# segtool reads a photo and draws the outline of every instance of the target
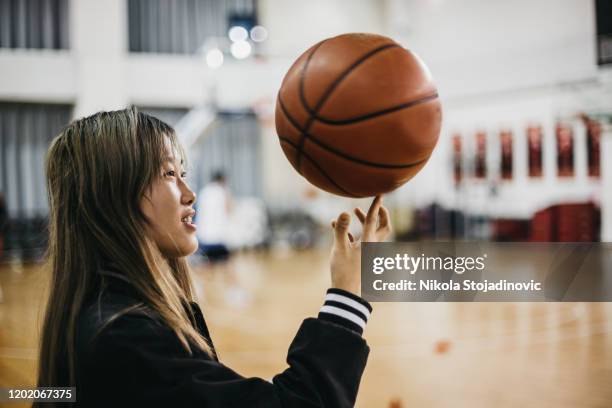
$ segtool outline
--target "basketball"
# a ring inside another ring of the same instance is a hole
[[[441,125],[441,106],[436,88],[428,69],[419,57],[391,39],[380,35],[355,33],[342,35],[321,41],[304,52],[292,65],[283,79],[276,103],[275,124],[281,147],[292,166],[313,185],[331,193],[348,197],[366,197],[389,192],[406,183],[424,167],[437,142]]]

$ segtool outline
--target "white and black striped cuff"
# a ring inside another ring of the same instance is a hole
[[[318,315],[319,319],[329,321],[341,325],[362,335],[364,329],[372,311],[372,306],[362,298],[350,292],[336,288],[328,288],[325,298],[325,302]]]

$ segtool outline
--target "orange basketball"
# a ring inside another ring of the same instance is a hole
[[[320,188],[334,194],[351,197],[366,197],[394,190],[409,180],[425,165],[437,141],[441,125],[441,107],[436,87],[426,66],[417,56],[388,37],[370,34],[346,34],[321,41],[310,48],[297,59],[286,74],[277,98],[275,117],[276,128],[283,151],[295,169],[311,183]]]

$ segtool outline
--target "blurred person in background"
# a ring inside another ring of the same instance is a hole
[[[343,211],[332,223],[334,235],[330,264],[331,285],[318,316],[304,319],[290,346],[286,360],[289,367],[269,380],[243,376],[223,364],[219,359],[200,307],[194,300],[190,271],[186,258],[199,248],[193,219],[196,196],[186,183],[184,167],[184,152],[173,129],[160,120],[131,109],[101,113],[71,122],[52,142],[47,155],[46,172],[50,212],[48,265],[51,273],[49,296],[42,329],[39,365],[38,387],[76,386],[76,406],[99,407],[122,406],[283,407],[353,407],[370,349],[362,335],[373,307],[360,296],[361,242],[381,242],[390,234],[389,214],[378,195],[366,214],[356,207],[355,213],[362,225],[361,239],[356,239],[348,232],[351,216]],[[35,401],[34,407],[54,405]]]
[[[218,170],[213,173],[210,182],[202,188],[198,194],[199,199],[196,205],[197,210],[195,219],[197,227],[200,253],[212,262],[226,260],[229,256],[229,250],[227,244],[227,232],[229,216],[231,211],[231,195],[227,186],[225,172]]]
[[[226,288],[223,293],[226,303],[232,306],[242,308],[247,306],[252,300],[248,292],[241,286],[235,269],[229,260],[230,256],[230,251],[228,243],[229,234],[231,226],[230,219],[233,205],[230,191],[227,185],[227,179],[223,170],[217,170],[212,173],[211,181],[202,188],[198,194],[198,199],[196,205],[195,223],[197,227],[197,235],[199,243],[199,248],[198,252],[207,262],[223,266]]]

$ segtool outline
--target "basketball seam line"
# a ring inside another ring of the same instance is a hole
[[[314,116],[322,106],[335,88],[351,71],[372,56],[379,52],[389,48],[398,47],[399,45],[395,43],[385,44],[370,51],[361,57],[350,66],[337,78],[332,83],[324,93],[318,102],[315,106],[315,110],[311,111],[305,100],[304,91],[304,83],[308,66],[316,50],[327,40],[324,40],[317,45],[308,56],[300,75],[299,93],[301,102],[306,110],[310,115],[303,130],[300,130],[300,140],[297,149],[296,167],[299,174],[301,174],[301,158],[304,153],[304,145],[308,135],[308,131],[314,119]],[[333,184],[337,185],[329,176],[328,177]],[[280,91],[279,93],[279,101],[280,99]],[[314,160],[310,159],[314,164]],[[339,188],[343,191],[346,190]]]
[[[317,162],[306,153],[302,152],[303,156],[311,162],[319,171],[322,175],[326,178],[336,187],[347,195],[353,196],[355,195],[347,191],[335,182],[321,167]],[[283,142],[287,143],[295,149],[298,150],[297,144],[290,140],[289,138],[279,135],[279,139]]]
[[[305,80],[306,71],[311,59],[316,51],[326,40],[324,40],[314,47],[312,51],[308,56],[300,73],[300,84],[299,88],[300,98],[301,100],[303,97],[303,84]],[[297,149],[296,166],[298,173],[301,174],[301,158],[306,137],[303,131],[300,129],[300,139],[296,148]],[[306,122],[304,129],[308,129],[312,122],[312,114]],[[280,91],[279,93],[279,100],[280,98]]]
[[[290,116],[279,96],[279,104],[283,113],[291,124],[300,132],[300,136],[305,135],[313,142],[314,142],[322,148],[335,154],[347,160],[362,164],[368,166],[382,168],[408,168],[413,167],[422,163],[428,159],[428,157],[413,163],[403,164],[393,164],[372,162],[349,155],[324,143],[313,134],[309,132],[302,131],[297,125],[295,119]]]
[[[315,47],[308,57],[300,74],[299,93],[300,99],[305,109],[310,115],[303,129],[299,143],[298,154],[296,161],[296,165],[301,175],[301,156],[305,142],[307,138],[307,133],[314,119],[314,116],[322,106],[335,88],[350,72],[366,60],[377,53],[386,49],[398,46],[396,43],[385,44],[369,51],[352,64],[332,82],[315,106],[313,111],[307,104],[305,99],[304,84],[309,63],[317,50],[326,41],[322,41],[319,45]]]
[[[370,119],[390,113],[425,103],[438,98],[438,93],[436,93],[408,102],[403,103],[398,105],[368,114],[347,119],[338,120],[334,120],[314,115],[315,120],[328,125],[344,125],[351,124]]]
[[[305,98],[304,87],[304,82],[306,74],[307,65],[306,64],[301,76],[300,87],[300,98],[303,105],[306,110],[313,115],[315,115],[327,100],[335,88],[356,68],[372,56],[386,49],[398,47],[400,45],[393,43],[388,43],[371,50],[354,62],[347,68],[330,84],[313,109],[309,107]],[[311,55],[314,55],[315,49]]]

